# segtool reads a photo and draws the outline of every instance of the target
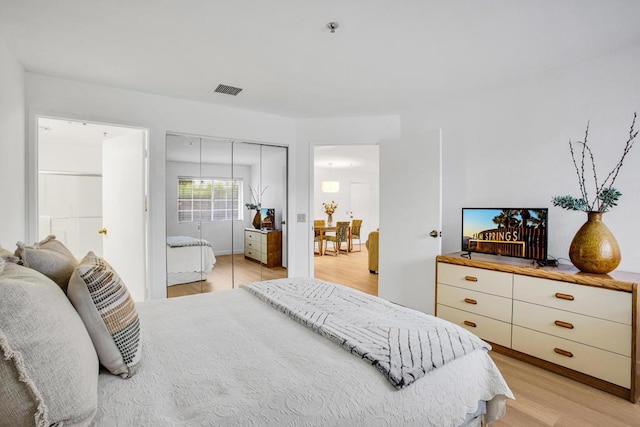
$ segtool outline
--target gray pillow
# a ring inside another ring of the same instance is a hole
[[[69,281],[67,295],[83,321],[96,349],[100,363],[112,373],[123,378],[128,378],[134,375],[141,355],[140,326],[135,304],[125,285],[112,267],[103,259],[97,256],[93,252],[89,252],[74,271]]]
[[[16,264],[8,263],[0,257],[0,376],[2,385],[0,389],[0,426],[48,426],[59,423],[66,426],[84,426],[91,422],[97,409],[97,386],[99,367],[94,347],[80,318],[58,285],[37,271]]]
[[[63,243],[56,239],[54,235],[50,235],[32,246],[28,246],[21,242],[16,243],[18,247],[14,254],[20,258],[22,265],[36,270],[50,278],[60,286],[62,290],[66,292],[69,279],[78,263],[76,259]]]

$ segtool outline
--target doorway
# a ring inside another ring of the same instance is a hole
[[[37,117],[37,138],[36,237],[40,240],[51,234],[64,243],[77,259],[81,259],[90,251],[103,258],[117,271],[135,301],[147,300],[147,215],[146,208],[147,186],[147,130],[143,129],[55,118]]]
[[[314,241],[311,246],[313,251],[313,271],[316,278],[347,285],[374,295],[378,294],[378,275],[369,271],[369,254],[365,245],[369,233],[379,228],[379,146],[374,144],[366,145],[354,145],[314,146],[314,163],[313,203],[310,215],[313,220],[327,221],[328,217],[323,208],[323,203],[333,202],[338,205],[332,216],[333,222],[361,220],[360,239],[354,239],[350,252],[339,252],[336,257],[331,253],[320,254],[320,243]],[[322,183],[326,181],[338,182],[336,192],[325,192]],[[324,241],[321,246],[326,250],[327,245],[332,248],[333,243]]]

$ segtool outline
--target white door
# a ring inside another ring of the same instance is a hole
[[[433,229],[439,234],[441,227],[441,131],[437,130],[423,134],[404,136],[399,139],[382,141],[380,145],[380,213],[379,258],[379,275],[378,296],[393,302],[430,314],[434,314],[435,292],[435,256],[441,253],[441,238],[429,236]]]
[[[145,130],[133,130],[128,134],[103,141],[102,187],[103,199],[103,227],[106,231],[103,238],[103,246],[104,258],[112,265],[123,281],[135,301],[143,301],[147,296],[146,275],[145,184]]]

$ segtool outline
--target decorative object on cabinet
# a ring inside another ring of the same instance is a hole
[[[572,262],[581,271],[589,273],[607,273],[614,270],[618,265],[621,259],[619,247],[613,235],[601,220],[602,213],[606,212],[616,205],[622,193],[612,186],[616,179],[622,167],[625,158],[633,146],[638,133],[634,128],[637,116],[635,112],[630,129],[628,138],[624,146],[622,156],[603,181],[599,181],[593,152],[587,143],[588,137],[589,123],[586,130],[584,142],[578,141],[581,146],[579,159],[577,159],[573,144],[569,140],[569,147],[578,180],[581,196],[577,198],[569,195],[552,197],[553,205],[569,210],[583,211],[588,213],[588,220],[579,230],[571,243],[569,255]],[[593,175],[593,193],[590,193],[585,177],[585,162],[590,163],[590,171]]]
[[[523,260],[478,254],[473,260],[462,258],[460,253],[441,255],[436,258],[436,315],[464,327],[493,344],[493,350],[636,402],[640,395],[640,372],[637,372],[640,355],[640,343],[637,337],[638,323],[638,286],[640,274],[617,272],[613,275],[586,275],[569,266],[540,268]]]
[[[599,274],[608,273],[614,270],[619,264],[621,260],[621,253],[615,237],[602,220],[603,213],[598,211],[588,212],[588,220],[580,228],[572,240],[569,251],[570,260],[581,272]]]
[[[261,228],[261,199],[268,186],[266,186],[260,192],[249,185],[250,195],[252,201],[244,204],[248,210],[255,210],[256,212],[252,221],[253,227],[257,229]]]
[[[244,256],[249,259],[260,262],[269,268],[274,267],[278,267],[282,265],[282,256],[281,252],[282,242],[282,235],[281,231],[273,230],[257,230],[246,228],[244,236]]]

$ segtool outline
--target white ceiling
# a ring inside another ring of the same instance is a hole
[[[182,0],[76,0],[54,1],[30,0],[0,0],[0,36],[28,71],[104,85],[295,117],[319,117],[391,114],[423,106],[443,94],[452,94],[517,80],[640,42],[640,1],[636,0],[311,0]],[[220,83],[244,88],[238,97],[210,93]],[[339,27],[333,35],[325,26],[329,21],[338,21]]]

